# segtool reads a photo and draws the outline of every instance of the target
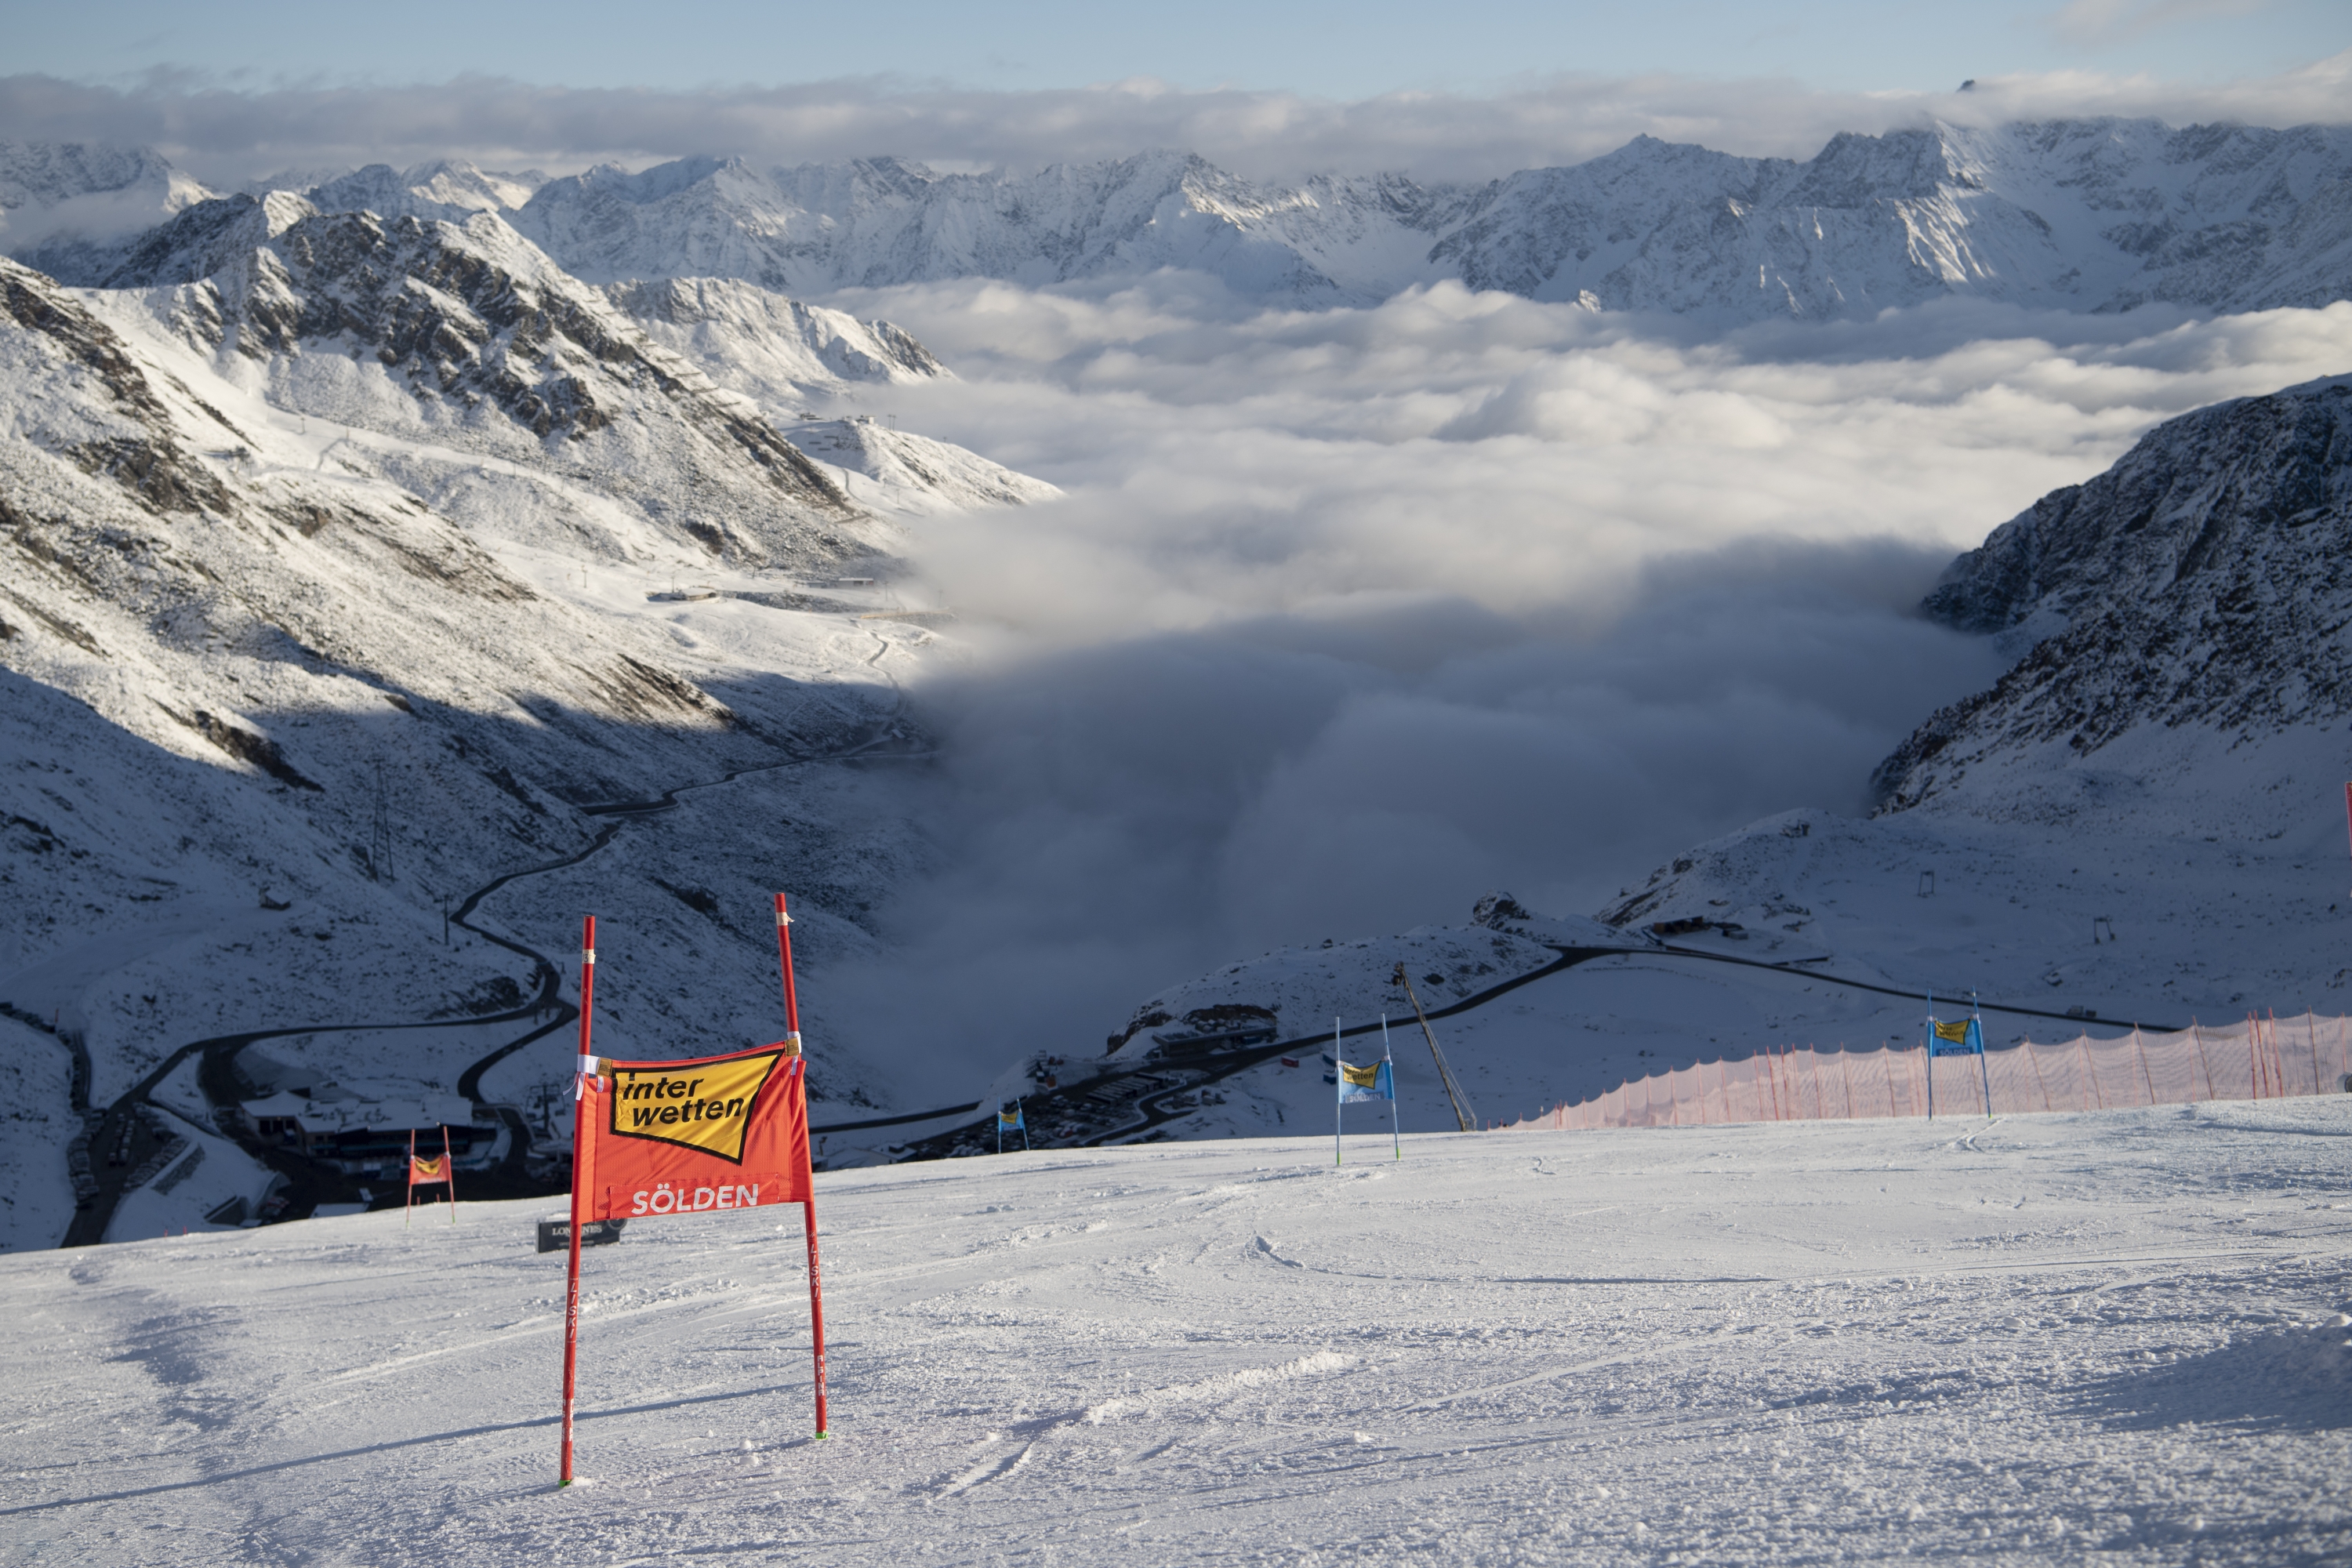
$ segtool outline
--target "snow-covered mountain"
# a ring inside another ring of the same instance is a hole
[[[1882,768],[1876,785],[1886,812],[1935,808],[2068,820],[2098,806],[2160,818],[2176,832],[2203,826],[2238,833],[2273,830],[2278,804],[2244,786],[2268,761],[2286,768],[2296,752],[2328,780],[2347,750],[2339,738],[2352,704],[2352,592],[2343,566],[2352,544],[2352,377],[2337,377],[2210,407],[2157,427],[2105,475],[2045,497],[1957,563],[1926,605],[1927,613],[1958,627],[2032,641],[2032,649],[1993,689],[1936,714]]]
[[[1026,172],[943,174],[897,157],[764,169],[738,159],[702,156],[631,172],[609,165],[559,178],[488,173],[457,162],[257,182],[252,194],[297,190],[322,208],[453,220],[497,210],[572,274],[593,282],[719,277],[795,295],[981,276],[1035,286],[1180,268],[1211,273],[1240,295],[1297,305],[1367,302],[1439,279],[1605,309],[1694,313],[1727,321],[1849,317],[1956,294],[2066,310],[2120,310],[2156,300],[2215,311],[2320,304],[2352,293],[2352,127],[2168,126],[2154,121],[2099,119],[1838,135],[1811,160],[1753,159],[1643,137],[1588,163],[1518,172],[1484,185],[1425,186],[1400,175],[1321,176],[1291,186],[1255,184],[1180,151]],[[58,214],[101,187],[161,191],[169,168],[152,154],[17,147],[9,155],[24,214],[1,239],[9,252],[71,282],[98,282],[121,258]],[[152,222],[204,194],[174,173],[176,196],[152,193]]]
[[[299,198],[278,194],[194,207],[108,276],[113,290],[132,289],[156,322],[232,374],[265,384],[278,407],[537,467],[552,457],[729,558],[753,562],[829,559],[857,549],[853,509],[828,478],[740,399],[722,395],[688,363],[656,345],[604,296],[564,274],[493,215],[477,214],[463,226],[413,217],[382,219],[368,212],[321,213]]]
[[[917,384],[952,375],[921,343],[894,323],[813,306],[734,279],[671,279],[607,285],[604,292],[650,337],[690,363],[718,386],[750,400],[797,448],[825,468],[828,477],[860,507],[901,517],[1053,500],[1059,489],[960,447],[898,428],[893,417],[861,413],[825,418],[803,405],[833,401],[850,389]]]
[[[1945,125],[1878,136],[1839,135],[1810,162],[1741,159],[1646,138],[1576,168],[1525,172],[1499,183],[1433,252],[1471,285],[1556,300],[1591,299],[1604,308],[1722,313],[1741,318],[1845,316],[1958,294],[2042,308],[2115,310],[2155,300],[2218,311],[2319,304],[2352,292],[2352,129],[2169,128],[2155,121],[2100,120],[1969,129]]]
[[[438,160],[400,170],[378,163],[329,178],[289,180],[283,176],[247,186],[245,194],[259,196],[278,189],[299,194],[327,211],[373,211],[382,216],[438,216],[511,210],[528,200],[547,176],[535,171],[515,174],[485,171],[463,160]]]
[[[2045,308],[2110,310],[2158,300],[2212,310],[2320,304],[2352,291],[2352,129],[2170,128],[2155,121],[2100,120],[1839,136],[1811,160],[1748,159],[1644,137],[1584,165],[1520,172],[1482,187],[1423,187],[1402,177],[1322,178],[1292,187],[1260,186],[1173,152],[1022,174],[942,174],[898,159],[761,171],[738,160],[690,159],[630,174],[611,166],[541,184],[514,221],[568,267],[592,279],[727,275],[802,293],[985,275],[1035,285],[1180,268],[1209,272],[1243,295],[1307,303],[1371,300],[1438,279],[1606,309],[1693,312],[1735,320],[1853,316],[1957,293]]]
[[[2227,1017],[2247,1005],[2346,1009],[2343,779],[2352,775],[2352,589],[2342,565],[2352,546],[2352,377],[2336,377],[2203,409],[2157,426],[2104,475],[2044,497],[1955,563],[1922,611],[1958,627],[2003,639],[2018,660],[1993,688],[1932,715],[1876,772],[1874,816],[1773,820],[1692,851],[1626,894],[1603,918],[1629,930],[1664,919],[1706,919],[1796,931],[1919,986],[1966,981],[2014,998],[2044,986],[2109,1018]]]
[[[0,252],[20,258],[38,253],[57,268],[81,272],[100,265],[125,237],[145,231],[213,193],[151,149],[90,144],[0,141]]]
[[[1316,1070],[1339,1023],[1353,1060],[1381,1054],[1378,1017],[1388,1017],[1407,1131],[1455,1125],[1395,967],[1402,963],[1479,1113],[1507,1120],[1675,1067],[1790,1045],[1862,1047],[1916,1040],[1927,995],[1981,998],[1993,1042],[2241,1020],[2249,1009],[2352,1013],[2343,784],[2352,768],[2352,375],[2215,405],[2158,426],[2104,475],[2045,497],[1955,563],[1921,612],[2004,645],[2017,661],[1993,688],[1929,717],[1876,772],[1874,814],[1786,811],[1685,851],[1589,921],[1540,919],[1497,894],[1460,923],[1268,952],[1160,991],[1112,1037],[1112,1059],[1141,1051],[1133,1080],[1160,1117],[1148,1136],[1264,1135],[1330,1117],[1332,1091]],[[1106,1063],[1041,1064],[1020,1084],[1038,1121],[1087,1137],[1121,1118],[1087,1087]],[[1188,1042],[1252,1018],[1274,1045],[1219,1065]]]
[[[1382,297],[1427,275],[1428,242],[1462,194],[1425,191],[1401,179],[1320,180],[1295,189],[1259,187],[1188,153],[1160,152],[1093,164],[1058,164],[1032,174],[943,174],[898,158],[761,171],[739,159],[681,160],[632,174],[611,165],[545,184],[515,217],[518,226],[585,278],[610,279],[704,275],[742,278],[772,289],[806,292],[983,275],[1034,285],[1177,268],[1212,272],[1244,295],[1323,301]]]
[[[474,1103],[490,1183],[524,1176],[522,1106],[569,1048],[552,1034],[506,1051],[555,1009],[553,955],[591,907],[613,923],[601,1016],[617,1048],[673,1056],[693,1040],[773,1034],[772,889],[793,889],[810,964],[870,952],[866,910],[924,854],[917,833],[833,757],[891,758],[911,746],[895,680],[932,633],[896,589],[912,518],[1053,495],[1052,488],[922,436],[811,417],[798,404],[859,384],[945,374],[907,334],[719,282],[725,342],[693,338],[685,287],[635,300],[650,322],[560,269],[493,212],[384,217],[274,194],[203,200],[108,261],[108,289],[75,289],[0,260],[0,676],[1,1082],[16,1106],[0,1246],[54,1244],[69,1221],[102,1233],[108,1181],[146,1192],[183,1226],[232,1205],[250,1218],[276,1181],[235,1104],[297,1086],[327,1106]],[[836,1101],[869,1099],[869,1068],[844,1044],[814,1087]],[[178,1060],[173,1055],[205,1037],[278,1028],[288,1039]],[[442,911],[488,887],[468,927],[443,927]],[[146,1189],[185,1158],[203,1179]]]
[[[908,384],[947,377],[950,373],[919,341],[888,321],[858,320],[844,312],[810,305],[736,279],[672,278],[609,285],[604,291],[649,338],[694,363],[719,384],[773,408],[792,411],[851,384]]]
[[[160,1033],[252,1015],[248,984],[269,989],[259,1012],[375,1015],[399,1005],[374,979],[389,950],[289,947],[346,925],[380,927],[430,994],[458,995],[515,968],[497,949],[415,952],[440,895],[478,885],[492,868],[577,853],[596,840],[595,803],[630,799],[887,735],[896,699],[853,602],[779,597],[809,569],[877,571],[887,560],[852,543],[891,529],[849,504],[806,458],[786,486],[756,461],[720,462],[732,426],[698,430],[697,404],[667,378],[599,389],[605,415],[642,441],[607,446],[554,426],[536,461],[511,455],[531,445],[521,416],[487,395],[448,429],[385,414],[398,396],[430,413],[449,394],[376,355],[337,353],[365,329],[268,345],[256,363],[184,324],[212,322],[193,286],[128,296],[79,297],[14,264],[0,264],[0,403],[15,438],[0,445],[0,509],[14,564],[0,599],[9,729],[7,1001],[27,1014],[59,973],[38,958],[86,933],[135,952],[142,925],[181,930],[191,909],[209,910],[247,956],[157,968],[143,989],[164,999],[124,1011],[70,984],[50,1000],[86,1037],[100,1101],[121,1092],[167,1042]],[[708,524],[616,481],[602,466],[660,465],[695,466]],[[350,419],[320,417],[281,358],[325,360],[353,395]],[[769,598],[675,606],[647,597],[688,574]],[[828,857],[839,848],[823,832],[769,838],[735,876],[776,855]],[[404,1066],[388,1076],[446,1089],[454,1074]],[[764,512],[772,519],[737,540],[716,519]],[[682,458],[655,443],[672,399],[670,434],[696,447]],[[245,932],[264,899],[294,910]],[[813,942],[831,941],[822,903],[807,914]],[[739,421],[779,453],[793,450],[764,426]],[[524,431],[522,440],[482,435],[492,419]],[[803,867],[796,885],[814,889],[835,879]],[[748,883],[730,901],[756,910]]]

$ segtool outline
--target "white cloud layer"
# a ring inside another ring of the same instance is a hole
[[[1938,118],[1967,123],[2098,113],[2281,125],[2352,121],[2352,51],[2269,77],[2204,85],[2074,71],[1986,78],[1967,93],[1821,91],[1787,79],[1711,80],[1663,73],[1630,78],[1557,77],[1495,96],[1411,92],[1341,103],[1281,91],[1181,91],[1148,79],[1061,90],[1003,92],[923,88],[887,79],[692,91],[548,87],[478,76],[428,86],[230,88],[162,72],[135,86],[80,83],[29,74],[0,78],[0,137],[153,144],[205,178],[226,183],[277,172],[462,155],[489,167],[572,169],[607,159],[636,163],[713,152],[783,163],[895,154],[954,168],[1121,157],[1152,146],[1188,149],[1253,178],[1397,170],[1425,179],[1486,179],[1520,168],[1580,163],[1644,133],[1736,153],[1809,157],[1837,132],[1878,132]]]
[[[892,915],[936,990],[877,976],[861,1010],[912,1037],[969,1040],[972,999],[985,996],[988,1039],[1082,1045],[1163,984],[1265,947],[1460,920],[1479,891],[1506,886],[1538,907],[1584,912],[1685,845],[1797,805],[1858,810],[1871,767],[1936,706],[1988,684],[2000,667],[1990,647],[1909,616],[1942,564],[2045,491],[2096,474],[2163,416],[2352,367],[2352,304],[2215,321],[2043,316],[1957,302],[1833,329],[1761,327],[1724,338],[1444,286],[1363,310],[1255,314],[1181,279],[1087,296],[973,281],[835,300],[904,321],[959,368],[960,384],[891,390],[873,405],[1068,487],[1067,501],[936,524],[920,552],[980,653],[918,695],[946,751],[928,810],[950,869]]]

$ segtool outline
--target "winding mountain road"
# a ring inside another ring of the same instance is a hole
[[[578,866],[612,843],[628,821],[673,810],[684,793],[724,785],[755,773],[879,755],[909,759],[928,753],[886,750],[902,735],[902,700],[837,749],[803,753],[672,786],[652,799],[577,807],[584,816],[610,818],[587,846],[572,855],[500,874],[470,892],[450,917],[451,923],[529,962],[532,999],[515,1008],[470,1019],[308,1022],[206,1037],[182,1045],[92,1118],[87,1100],[87,1073],[76,1073],[73,1110],[85,1121],[98,1194],[78,1208],[61,1245],[69,1247],[99,1244],[147,1156],[165,1143],[164,1122],[149,1098],[190,1057],[200,1057],[199,1085],[215,1111],[238,1100],[234,1059],[245,1047],[262,1040],[314,1033],[489,1027],[529,1020],[538,1026],[481,1055],[460,1073],[457,1092],[499,1117],[509,1131],[509,1150],[492,1190],[520,1184],[530,1134],[517,1108],[486,1103],[481,1091],[482,1076],[499,1061],[577,1019],[577,1007],[562,995],[562,975],[547,954],[473,923],[470,918],[485,899],[516,881]],[[239,1137],[245,1151],[284,1176],[287,1218],[304,1217],[314,1206],[315,1165],[296,1152]],[[213,1131],[236,1137],[215,1121]]]

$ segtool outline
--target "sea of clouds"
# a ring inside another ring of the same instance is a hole
[[[1801,805],[1862,813],[1872,767],[1937,706],[1990,685],[2005,663],[1990,643],[1922,621],[1915,606],[1950,560],[2041,495],[2098,473],[2163,417],[2352,366],[2352,304],[2202,321],[2159,312],[2089,319],[1956,302],[1849,324],[1764,326],[1728,333],[1439,287],[1361,310],[1264,311],[1199,279],[1168,276],[1122,286],[1042,292],[981,281],[847,294],[830,302],[906,323],[957,369],[957,381],[868,394],[866,406],[1064,485],[1066,500],[926,524],[917,552],[929,591],[960,612],[959,644],[915,691],[941,763],[918,804],[945,868],[887,915],[931,985],[908,987],[901,965],[861,986],[860,1016],[893,1037],[963,1037],[983,996],[989,1036],[1043,1043],[1097,1040],[1158,987],[1265,949],[1463,921],[1478,894],[1500,886],[1538,909],[1587,913],[1684,847]]]
[[[1958,300],[1856,322],[1717,329],[1433,287],[1366,310],[1270,311],[1194,277],[1037,290],[982,280],[844,294],[824,302],[903,322],[946,358],[957,380],[871,395],[865,407],[1057,482],[1067,500],[926,524],[916,550],[924,586],[962,617],[914,693],[939,762],[905,803],[933,839],[939,873],[883,911],[905,957],[832,984],[856,999],[834,1015],[866,1040],[953,1042],[956,1060],[1098,1040],[1157,988],[1270,947],[1461,921],[1480,892],[1502,886],[1541,910],[1591,911],[1681,847],[1796,805],[1863,812],[1871,768],[1936,707],[1989,685],[2002,666],[1992,646],[1921,621],[1915,605],[1951,559],[2044,492],[2100,472],[2153,423],[2196,406],[2352,368],[2352,304],[2206,321],[2152,309],[2120,317],[2045,316]],[[892,153],[950,167],[1021,166],[1182,146],[1255,178],[1396,169],[1426,179],[1475,179],[1599,155],[1641,132],[1744,153],[1807,157],[1836,132],[2096,113],[2284,124],[2352,119],[2352,53],[2256,80],[2200,85],[2071,74],[1986,79],[1966,94],[1834,93],[1784,81],[1557,78],[1487,97],[1405,93],[1342,104],[1283,92],[1175,90],[1150,80],[1014,94],[851,81],[689,91],[573,89],[468,77],[436,86],[230,88],[166,73],[127,86],[0,76],[0,136],[151,143],[217,184],[274,171],[465,155],[491,167],[566,169],[723,150],[776,164]]]

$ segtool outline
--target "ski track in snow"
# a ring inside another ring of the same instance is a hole
[[[1234,1141],[821,1173],[834,1436],[810,1441],[807,1320],[796,1215],[649,1222],[587,1255],[579,1489],[553,1487],[562,1258],[531,1250],[541,1203],[466,1206],[456,1227],[381,1215],[0,1259],[18,1331],[8,1342],[0,1537],[13,1559],[73,1563],[431,1563],[1802,1562],[1932,1553],[1990,1561],[2323,1563],[2351,1552],[2350,1100],[2324,1100],[1955,1121],[1414,1137],[1400,1164],[1367,1132],[1340,1168],[1322,1139]]]

